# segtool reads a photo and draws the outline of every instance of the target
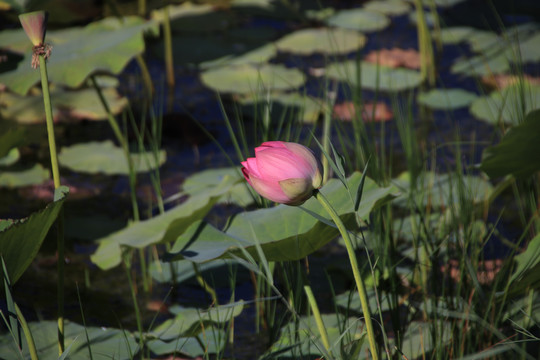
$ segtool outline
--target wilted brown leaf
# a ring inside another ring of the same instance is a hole
[[[361,108],[362,112],[362,119],[366,122],[385,122],[391,120],[393,117],[393,113],[390,109],[386,104],[387,103],[379,102],[375,104],[371,103],[362,104]],[[343,102],[335,105],[333,111],[334,117],[344,121],[350,121],[356,117],[356,112],[359,107],[352,102]]]
[[[518,82],[522,79],[532,85],[540,85],[540,78],[528,75],[524,75],[521,77],[516,75],[500,74],[494,74],[490,75],[482,76],[482,83],[487,86],[493,88],[500,90],[505,88]]]
[[[365,61],[382,65],[394,68],[403,67],[413,69],[419,69],[421,62],[419,53],[413,49],[409,49],[405,50],[398,48],[388,49],[376,50],[371,52],[366,56]]]

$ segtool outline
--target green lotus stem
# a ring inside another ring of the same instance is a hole
[[[34,340],[32,334],[28,325],[21,311],[17,304],[15,304],[15,308],[18,320],[21,325],[24,334],[26,339],[29,352],[32,360],[38,360],[37,350],[36,349]]]
[[[44,55],[39,55],[40,72],[47,128],[49,146],[54,186],[56,190],[61,186],[58,162],[54,130],[54,126],[52,112],[52,108],[49,90],[47,69]],[[60,356],[65,351],[64,341],[64,253],[63,211],[61,211],[57,220],[57,250],[58,254],[57,269],[58,278],[57,285],[57,315],[58,337],[58,348]]]
[[[304,285],[304,292],[305,292],[316,322],[317,327],[323,344],[327,352],[331,352],[330,348],[330,344],[327,332],[322,319],[319,309],[311,288],[309,285]]]
[[[42,55],[39,56],[41,80],[44,104],[45,109],[46,121],[50,154],[53,177],[54,187],[57,188],[60,186],[60,181],[59,168],[58,163],[53,121],[52,108],[50,97],[48,82],[48,77],[46,63],[44,56]]]
[[[345,243],[355,281],[360,299],[362,309],[364,316],[371,354],[373,360],[378,360],[378,353],[373,328],[369,306],[367,299],[365,287],[363,280],[360,274],[358,264],[352,243],[347,230],[340,217],[325,197],[319,190],[315,190],[313,195],[328,213],[331,217],[340,232]]]

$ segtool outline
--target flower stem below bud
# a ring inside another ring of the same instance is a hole
[[[360,299],[363,314],[367,332],[372,359],[378,360],[378,353],[373,328],[369,306],[367,299],[365,287],[363,280],[360,274],[358,264],[352,243],[346,228],[338,214],[320,191],[314,190],[313,195],[319,202],[331,217],[341,234],[345,243],[355,281]]]

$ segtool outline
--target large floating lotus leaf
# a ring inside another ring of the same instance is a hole
[[[256,118],[261,119],[265,117],[269,111],[272,118],[278,121],[282,119],[290,119],[299,120],[305,123],[313,124],[318,120],[324,108],[324,103],[321,99],[317,99],[307,95],[298,93],[277,93],[267,96],[248,96],[239,100],[243,107],[243,112],[251,115]]]
[[[361,62],[359,66],[361,69],[361,75],[359,80],[357,74],[358,62],[351,60],[341,63],[334,63],[330,65],[327,70],[327,75],[332,78],[345,82],[355,86],[359,86],[356,81],[361,80],[361,87],[373,90],[377,89],[384,91],[400,91],[416,87],[423,81],[420,72],[414,70],[401,68],[393,68],[366,62]]]
[[[245,255],[242,250],[247,251],[253,256],[257,256],[256,243],[260,243],[263,252],[268,261],[298,260],[315,251],[333,239],[338,234],[339,230],[309,213],[314,213],[327,220],[328,216],[316,200],[312,198],[302,205],[303,209],[284,205],[239,214],[231,219],[225,232],[221,231],[210,225],[203,222],[197,222],[191,225],[177,240],[166,259],[188,259],[195,262],[203,262],[230,255],[239,256]],[[321,190],[330,201],[337,212],[350,225],[355,224],[353,205],[349,194],[340,181],[334,179],[328,182]],[[389,200],[395,191],[394,187],[380,188],[371,180],[366,178],[361,203],[357,214],[360,218],[367,219],[372,209]],[[354,189],[358,188],[361,176],[358,172],[349,177],[349,188]]]
[[[36,164],[31,168],[26,170],[18,171],[0,171],[0,187],[6,187],[10,188],[19,187],[42,184],[43,183],[50,178],[49,171],[40,164]]]
[[[430,354],[435,347],[444,346],[453,338],[452,327],[450,322],[444,322],[442,319],[437,321],[424,322],[414,321],[409,324],[403,336],[401,348],[398,350],[403,357],[409,359],[414,359],[419,358],[426,354]],[[437,342],[435,343],[432,336],[434,327],[438,333]]]
[[[252,64],[259,65],[268,62],[272,58],[276,56],[277,50],[275,44],[270,43],[249,51],[245,53],[235,57],[230,58],[225,62],[229,65],[235,65]]]
[[[55,191],[58,199],[43,209],[32,214],[27,218],[13,221],[8,224],[4,222],[0,231],[0,252],[5,262],[7,271],[12,284],[17,281],[31,263],[38,252],[40,247],[50,228],[56,220],[68,192],[68,187],[62,186]],[[13,357],[0,355],[0,358],[8,359]]]
[[[170,242],[174,241],[192,224],[198,220],[202,219],[219,199],[230,191],[232,187],[238,183],[238,178],[225,175],[222,180],[217,186],[209,187],[207,191],[196,192],[197,194],[189,197],[185,202],[164,213],[147,220],[142,221],[132,224],[128,227],[99,240],[99,246],[95,253],[91,256],[91,260],[97,265],[104,270],[112,268],[121,263],[121,247],[139,248],[143,248],[149,245],[161,242]]]
[[[535,173],[540,170],[540,151],[538,151],[540,128],[540,110],[536,110],[528,114],[522,123],[511,128],[508,133],[504,136],[500,143],[492,147],[485,149],[481,167],[490,177],[498,177],[512,174],[517,177],[527,177]]]
[[[173,341],[179,337],[196,336],[204,331],[205,327],[211,325],[217,325],[225,323],[237,316],[242,312],[245,303],[241,300],[235,303],[213,307],[207,310],[203,310],[198,308],[187,308],[176,305],[168,309],[177,316],[164,322],[152,330],[148,335],[164,341]]]
[[[29,41],[28,37],[22,29],[8,29],[0,31],[0,48],[16,53],[21,54],[31,51],[33,44]]]
[[[429,91],[418,95],[418,102],[433,109],[448,110],[467,106],[478,97],[477,95],[462,89],[433,89]]]
[[[540,31],[534,35],[528,38],[524,39],[520,38],[520,41],[518,41],[519,45],[514,43],[507,50],[507,54],[508,58],[517,63],[538,62],[540,61]]]
[[[311,359],[321,355],[324,349],[315,320],[314,316],[308,317],[304,316],[299,319],[298,324],[293,321],[284,326],[281,330],[280,336],[263,358],[268,359]],[[361,319],[352,317],[346,318],[341,315],[337,314],[321,314],[324,327],[327,333],[332,352],[336,354],[342,354],[343,358],[352,359],[364,359],[357,354],[365,353],[368,348],[368,342],[365,336],[365,324]],[[346,356],[347,349],[351,352]]]
[[[325,28],[312,28],[299,30],[285,36],[275,43],[280,51],[289,52],[304,55],[309,55],[313,53],[338,54],[344,54],[361,49],[365,44],[366,40],[366,36],[354,30]]]
[[[69,351],[68,359],[88,360],[123,359],[131,359],[138,351],[138,343],[134,336],[128,330],[100,327],[92,327],[79,325],[65,320],[64,336],[65,338],[65,346]],[[58,351],[57,321],[41,321],[28,324],[35,343],[37,354],[40,360],[59,360]],[[4,359],[18,359],[18,349],[10,333],[5,333],[0,339],[0,357]],[[23,359],[30,359],[27,342],[23,339]],[[91,347],[93,358],[89,352],[89,345]],[[88,336],[89,343],[86,341]]]
[[[73,171],[93,174],[102,173],[108,175],[125,175],[129,174],[129,168],[122,148],[116,146],[110,141],[105,141],[101,142],[93,142],[76,144],[68,147],[63,147],[58,156],[61,165],[68,168]],[[157,163],[152,152],[139,153],[131,155],[134,167],[137,172],[146,172],[162,165],[166,159],[165,151],[161,150],[158,155]]]
[[[145,22],[137,17],[129,17],[123,22],[115,18],[109,18],[90,24],[83,28],[75,28],[48,33],[46,41],[52,44],[53,49],[47,65],[49,81],[70,87],[79,87],[90,74],[106,72],[114,74],[119,74],[134,56],[144,51],[144,43],[143,32],[147,30],[157,31],[155,24]],[[31,87],[40,81],[39,71],[30,67],[31,52],[27,50],[25,58],[14,71],[0,74],[0,83],[4,84],[13,91],[22,95],[26,94]]]
[[[194,174],[185,179],[184,183],[182,185],[182,195],[196,196],[207,192],[219,185],[225,177],[229,177],[233,181],[239,182],[232,186],[227,192],[223,194],[219,201],[220,203],[235,204],[244,207],[248,206],[254,202],[254,198],[249,189],[249,185],[245,181],[240,169],[241,168],[230,167],[226,168],[221,168],[204,170]]]
[[[468,76],[481,76],[505,73],[510,69],[510,64],[504,53],[499,53],[495,55],[488,57],[480,55],[469,58],[463,57],[457,60],[451,67],[451,72],[455,74],[460,74]]]
[[[525,117],[525,114],[540,107],[540,85],[531,85],[527,82],[518,82],[499,91],[493,91],[490,95],[477,98],[471,105],[470,111],[475,117],[493,124],[497,124],[501,121],[511,124],[516,124]]]
[[[210,326],[205,328],[204,332],[196,337],[183,337],[177,336],[173,341],[149,340],[146,344],[151,352],[159,356],[163,355],[172,354],[178,355],[181,354],[189,356],[189,358],[202,358],[199,356],[220,353],[226,344],[228,339],[227,333],[223,330],[217,328],[213,326]],[[181,358],[175,356],[176,360]]]
[[[394,16],[406,14],[410,9],[410,5],[404,1],[398,0],[372,0],[364,4],[364,9],[375,12],[379,12],[390,16]]]
[[[366,32],[371,32],[381,30],[387,27],[390,23],[390,19],[386,16],[379,12],[375,12],[362,9],[351,9],[337,12],[336,14],[327,19],[327,24],[333,26]]]
[[[483,52],[489,50],[493,50],[494,47],[499,47],[501,43],[501,38],[495,33],[490,31],[482,30],[476,30],[469,34],[468,35],[466,41],[470,46],[473,51],[478,53]]]
[[[447,208],[455,204],[459,204],[462,198],[475,203],[480,203],[487,200],[493,191],[493,186],[485,179],[477,176],[465,175],[459,177],[452,174],[439,174],[431,172],[426,172],[418,179],[417,188],[423,190],[414,192],[417,194],[414,200],[417,206],[430,206],[436,208]],[[398,178],[393,181],[397,188],[407,193],[411,187],[411,180],[409,172],[404,172]],[[394,202],[395,204],[404,207],[408,207],[408,195],[397,198]]]
[[[457,44],[464,41],[468,41],[469,37],[475,30],[474,28],[465,26],[461,26],[457,27],[450,27],[441,29],[441,41],[445,44]]]
[[[94,89],[87,89],[71,91],[55,88],[51,93],[53,108],[53,118],[58,121],[63,120],[83,119],[92,120],[105,120],[108,116],[101,102],[97,93]],[[13,120],[23,124],[28,124],[45,123],[45,118],[43,99],[41,95],[35,95],[23,96],[5,92],[0,94],[0,115],[5,119]],[[113,88],[107,88],[101,91],[109,106],[110,110],[113,114],[118,114],[127,106],[128,102],[127,98],[122,96]]]
[[[286,90],[298,88],[304,84],[305,80],[304,74],[297,69],[289,68],[280,65],[268,64],[259,67],[252,65],[247,64],[235,66],[225,66],[203,72],[201,75],[202,83],[218,92],[225,93],[249,93],[273,90]]]
[[[513,285],[510,290],[510,295],[522,294],[526,294],[530,288],[537,288],[540,283],[540,235],[536,235],[527,245],[527,249],[523,252],[515,256],[514,259],[516,263],[516,266],[510,280]]]

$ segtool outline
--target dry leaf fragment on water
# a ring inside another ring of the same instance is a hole
[[[380,102],[375,104],[371,103],[362,104],[361,108],[363,121],[368,122],[374,121],[377,122],[385,122],[391,120],[393,117],[393,113],[390,109],[386,103]],[[334,117],[344,121],[350,121],[356,117],[356,111],[360,108],[352,102],[343,102],[335,105],[333,111]]]
[[[501,90],[509,86],[517,83],[521,80],[525,81],[532,85],[540,85],[540,78],[531,76],[526,74],[522,76],[513,75],[505,74],[494,74],[490,75],[482,76],[482,83],[486,86]]]
[[[393,48],[391,49],[386,49],[376,50],[371,52],[366,56],[365,61],[373,63],[377,63],[381,65],[386,66],[393,68],[403,67],[411,69],[419,69],[421,64],[419,52],[411,48],[406,50],[398,48]]]

